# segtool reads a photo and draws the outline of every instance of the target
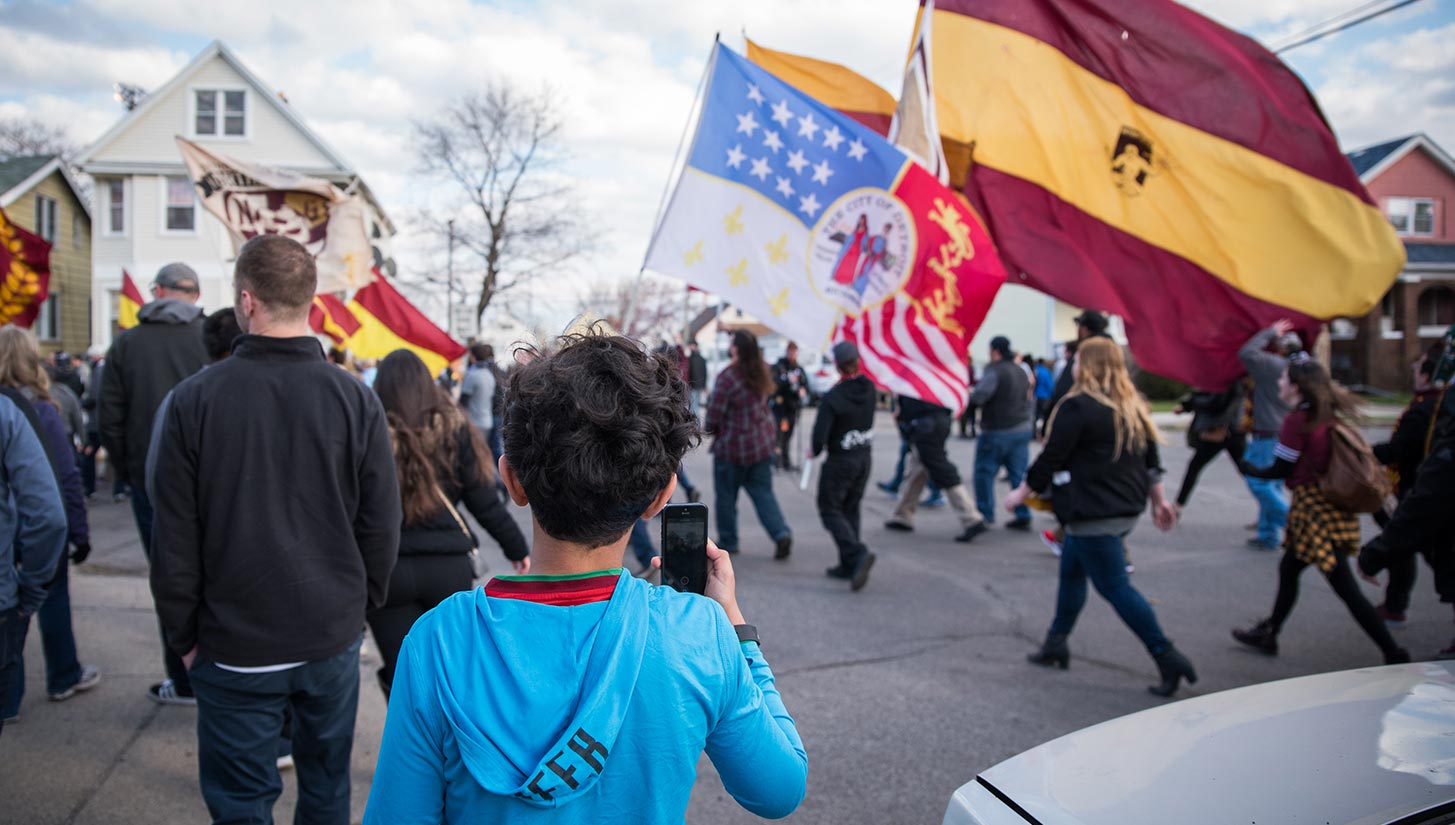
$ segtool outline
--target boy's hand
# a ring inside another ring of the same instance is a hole
[[[708,574],[704,595],[720,604],[733,626],[746,623],[736,601],[735,590],[735,579],[729,554],[719,548],[710,539],[707,544]],[[651,562],[652,568],[661,570],[661,556],[654,556]]]

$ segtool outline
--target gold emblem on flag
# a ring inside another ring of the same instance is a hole
[[[1123,194],[1129,197],[1134,197],[1140,195],[1145,184],[1154,174],[1154,151],[1152,142],[1138,130],[1124,126],[1121,130],[1111,155],[1111,174],[1114,183]]]

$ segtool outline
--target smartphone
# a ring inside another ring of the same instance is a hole
[[[661,533],[662,583],[680,592],[704,594],[708,575],[708,561],[706,552],[708,508],[702,503],[670,504],[662,510],[662,528]]]

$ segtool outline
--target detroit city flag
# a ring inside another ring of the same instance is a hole
[[[128,329],[136,326],[139,322],[138,313],[141,308],[146,302],[136,284],[127,271],[122,269],[122,286],[118,300],[118,309],[117,324],[122,329]]]
[[[1322,319],[1366,314],[1392,284],[1405,260],[1401,243],[1341,152],[1312,95],[1294,73],[1258,43],[1169,0],[937,0],[927,6],[933,27],[932,74],[941,137],[974,148],[966,194],[980,208],[1007,263],[1026,274],[1026,283],[1064,301],[1121,315],[1138,363],[1153,372],[1208,388],[1221,388],[1242,373],[1235,352],[1255,331],[1284,316],[1309,335]]]
[[[881,387],[957,410],[963,406],[967,389],[966,346],[983,319],[1005,275],[995,249],[975,214],[931,175],[869,129],[799,91],[719,44],[714,52],[702,108],[687,162],[647,255],[646,267],[716,293],[791,339],[817,347],[841,338],[858,342],[864,372]]]

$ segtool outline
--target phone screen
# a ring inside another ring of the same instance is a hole
[[[707,507],[701,503],[667,505],[662,514],[662,583],[681,592],[704,594],[707,576]]]

